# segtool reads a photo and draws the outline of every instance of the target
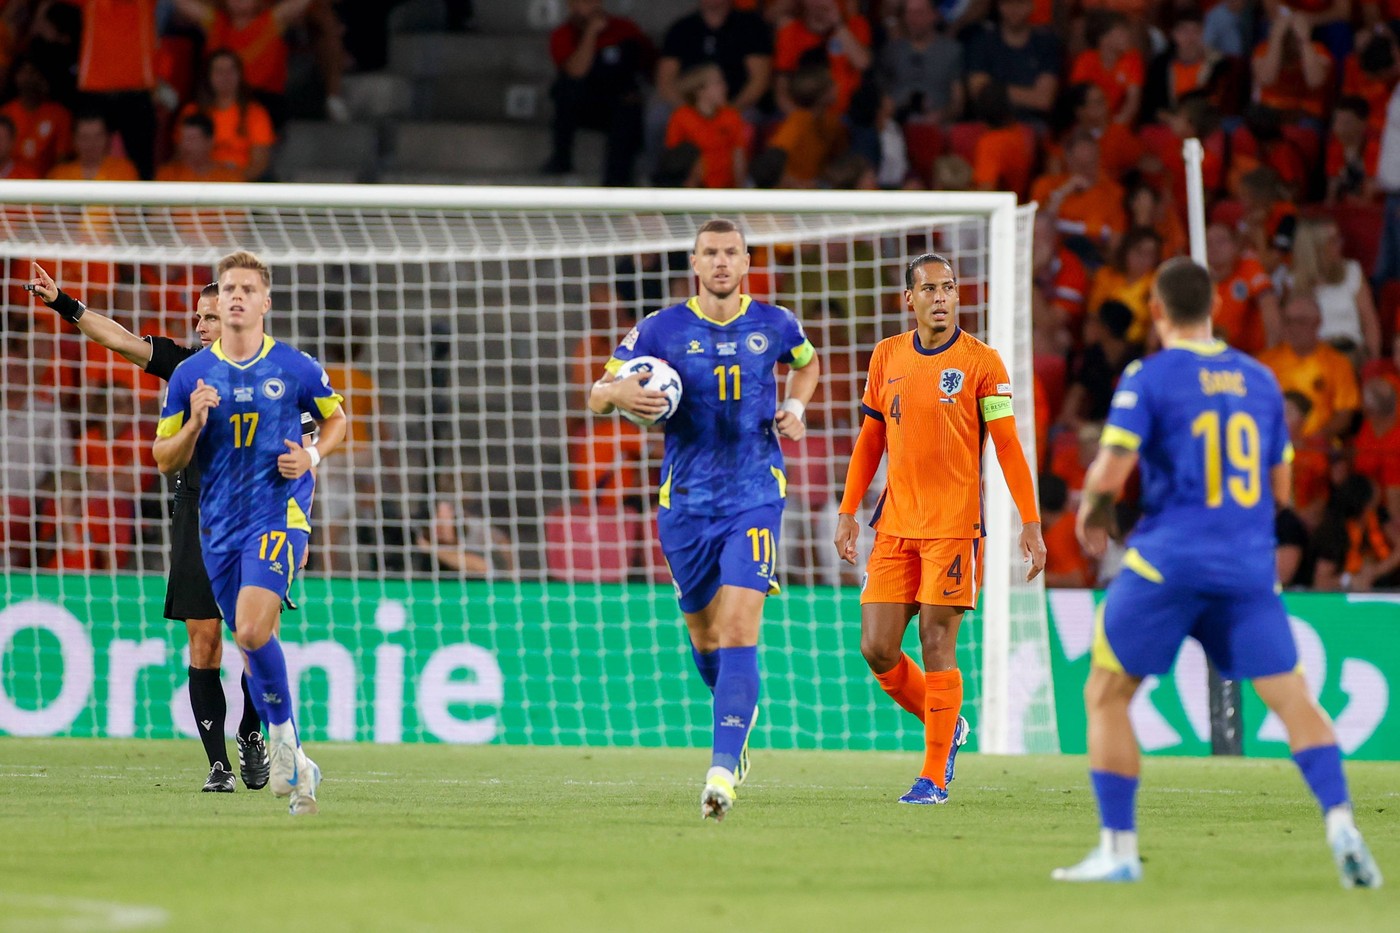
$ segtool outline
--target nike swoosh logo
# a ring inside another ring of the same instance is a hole
[[[959,591],[956,589],[952,590],[945,590],[941,593],[945,597],[947,597],[955,594]]]
[[[902,376],[900,377],[896,377],[887,379],[887,384],[893,383],[902,379],[906,377]]]

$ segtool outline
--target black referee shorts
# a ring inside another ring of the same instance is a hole
[[[172,545],[164,615],[168,619],[178,621],[197,619],[221,619],[221,613],[215,600],[203,561],[200,538],[198,500],[176,497],[172,518],[171,541]]]

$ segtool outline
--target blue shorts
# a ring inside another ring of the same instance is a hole
[[[236,631],[235,611],[240,590],[247,586],[256,586],[273,592],[281,599],[285,599],[300,559],[309,541],[309,534],[304,530],[281,527],[247,537],[241,547],[220,551],[204,550],[204,561],[215,599],[229,631]]]
[[[707,607],[722,585],[736,586],[772,594],[779,592],[776,576],[776,564],[783,507],[779,503],[743,511],[731,516],[692,515],[664,508],[659,511],[657,521],[661,547],[671,570],[682,612],[695,613]]]
[[[1290,672],[1298,667],[1298,654],[1287,613],[1280,596],[1269,587],[1234,591],[1200,591],[1172,585],[1148,564],[1144,572],[1159,577],[1155,581],[1126,566],[1109,585],[1097,621],[1093,649],[1093,664],[1140,678],[1169,671],[1185,638],[1195,638],[1223,678],[1234,680],[1254,679]]]

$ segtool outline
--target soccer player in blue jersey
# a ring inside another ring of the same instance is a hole
[[[1289,502],[1292,456],[1279,386],[1269,370],[1249,356],[1212,339],[1211,315],[1217,300],[1208,271],[1186,258],[1165,262],[1154,279],[1149,308],[1164,350],[1127,368],[1114,395],[1098,455],[1087,473],[1078,520],[1078,535],[1089,554],[1103,553],[1116,499],[1136,465],[1141,467],[1143,515],[1129,539],[1122,570],[1108,588],[1094,638],[1091,673],[1085,689],[1090,774],[1102,824],[1100,845],[1076,866],[1054,870],[1052,878],[1065,881],[1138,881],[1142,873],[1134,824],[1140,757],[1129,716],[1129,704],[1144,677],[1167,673],[1185,637],[1195,638],[1225,678],[1252,680],[1260,697],[1285,725],[1294,759],[1323,812],[1327,838],[1345,887],[1379,887],[1383,878],[1354,823],[1341,757],[1331,723],[1306,689],[1285,607],[1275,588],[1275,505]]]
[[[222,338],[178,366],[172,375],[153,450],[158,467],[167,474],[197,461],[203,478],[200,499],[202,552],[217,605],[245,658],[263,720],[268,723],[272,791],[279,797],[289,796],[292,815],[317,813],[316,792],[321,772],[301,748],[294,722],[285,658],[275,631],[279,610],[308,541],[313,468],[342,442],[348,421],[323,369],[313,358],[265,335],[264,319],[271,306],[271,278],[267,266],[251,252],[235,252],[218,263],[218,309],[224,323]],[[302,412],[323,422],[316,445],[302,447]]]
[[[643,385],[643,373],[616,380],[613,374],[629,359],[647,354],[668,361],[680,375],[684,392],[677,411],[666,420],[658,519],[660,543],[673,575],[699,673],[714,695],[713,753],[701,798],[701,817],[722,820],[736,800],[736,787],[747,775],[746,742],[756,714],[760,680],[757,651],[764,599],[777,590],[776,557],[786,486],[778,435],[800,441],[806,432],[802,416],[819,380],[820,363],[797,318],[787,309],[761,302],[739,292],[750,263],[744,236],[735,223],[717,218],[699,227],[690,261],[699,283],[698,296],[650,314],[625,337],[590,392],[589,407],[599,415],[621,408],[651,419],[666,410],[664,395]],[[781,407],[777,403],[776,362],[790,366]]]

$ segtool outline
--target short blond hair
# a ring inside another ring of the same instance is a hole
[[[233,269],[248,269],[257,272],[261,277],[265,286],[271,287],[271,277],[269,267],[255,253],[245,250],[240,250],[225,256],[218,262],[216,279],[221,280],[224,273]]]

